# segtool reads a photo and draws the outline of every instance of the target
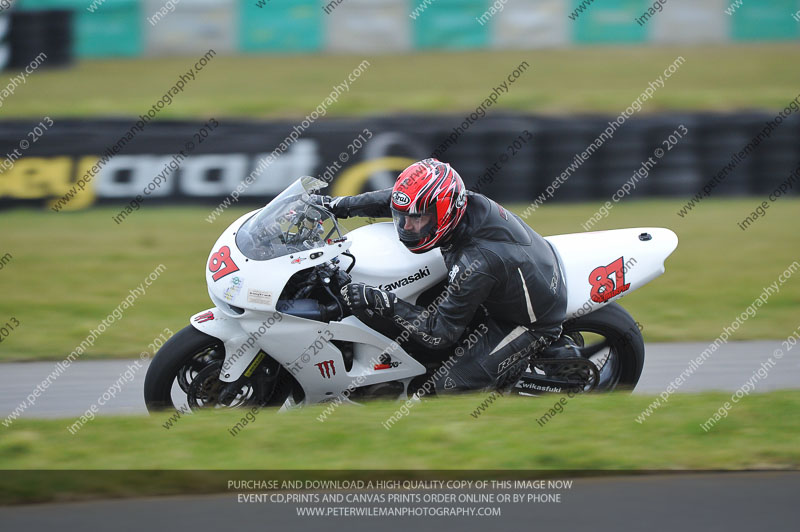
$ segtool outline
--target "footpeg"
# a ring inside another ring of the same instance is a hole
[[[585,393],[593,390],[599,381],[599,373],[595,364],[590,360],[580,357],[567,357],[555,359],[545,359],[537,358],[531,361],[531,372],[522,375],[516,385],[515,390],[528,393],[559,393],[576,392]],[[544,376],[534,372],[537,367],[544,372]]]

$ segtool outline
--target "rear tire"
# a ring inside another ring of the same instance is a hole
[[[571,333],[586,332],[594,333],[605,337],[618,360],[619,368],[598,391],[609,391],[621,388],[631,391],[639,381],[644,365],[645,350],[639,324],[625,309],[616,302],[612,302],[591,313],[572,320],[565,321],[563,334],[567,336]]]

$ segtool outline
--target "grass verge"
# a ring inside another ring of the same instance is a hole
[[[73,436],[65,429],[73,420],[19,420],[0,437],[0,469],[111,470],[188,470],[184,476],[161,473],[119,485],[119,476],[70,474],[42,476],[40,483],[19,484],[19,475],[0,474],[0,500],[14,502],[81,496],[118,496],[164,493],[225,491],[225,475],[205,473],[201,470],[339,470],[344,477],[357,475],[362,470],[456,470],[608,471],[786,469],[800,468],[800,448],[798,444],[800,391],[782,391],[747,396],[734,406],[728,416],[707,432],[700,427],[731,395],[719,393],[675,395],[641,426],[634,419],[653,398],[620,394],[569,398],[560,412],[543,424],[536,422],[563,396],[550,396],[535,400],[524,398],[500,398],[478,416],[472,415],[486,396],[469,395],[432,400],[415,406],[388,430],[381,424],[402,404],[378,401],[363,407],[342,407],[320,423],[317,418],[323,407],[312,407],[282,416],[271,410],[262,410],[234,438],[228,430],[241,419],[242,412],[227,411],[181,417],[170,429],[163,428],[168,416],[95,418]]]
[[[619,47],[609,46],[519,51],[428,52],[366,57],[370,65],[330,110],[332,116],[417,112],[424,113],[462,112],[473,110],[494,88],[505,82],[509,73],[524,61],[530,66],[497,102],[495,109],[557,113],[605,112],[616,114],[624,109],[680,55],[687,60],[667,82],[668,87],[645,105],[645,112],[680,109],[719,111],[745,108],[782,109],[797,93],[797,70],[786,66],[798,64],[800,49],[793,43],[687,47]],[[212,117],[293,118],[306,116],[366,58],[362,55],[311,55],[265,56],[216,56],[160,115],[159,119]],[[74,68],[36,72],[3,106],[4,118],[30,117],[40,121],[42,116],[63,117],[136,116],[145,112],[194,64],[198,57],[126,59],[80,61]],[[429,84],[419,84],[419,79],[440,72],[446,73]]]

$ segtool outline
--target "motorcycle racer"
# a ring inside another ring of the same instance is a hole
[[[431,158],[413,163],[400,174],[393,188],[346,197],[316,196],[317,200],[339,218],[354,216],[392,217],[400,240],[412,253],[422,253],[439,247],[450,275],[443,298],[433,312],[398,298],[394,293],[359,283],[352,283],[342,288],[342,296],[354,315],[375,329],[396,334],[403,331],[417,344],[427,350],[451,352],[454,347],[457,358],[448,372],[435,380],[436,393],[496,388],[501,390],[512,386],[526,369],[529,358],[560,338],[567,304],[566,288],[559,258],[551,245],[517,216],[484,195],[467,190],[459,174],[447,163]],[[473,331],[478,341],[463,341]]]

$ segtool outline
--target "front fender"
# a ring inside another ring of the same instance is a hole
[[[235,382],[247,369],[261,350],[258,344],[258,331],[248,333],[243,327],[241,320],[231,318],[215,307],[196,314],[190,320],[191,325],[198,330],[206,334],[219,339],[224,343],[225,357],[219,379],[224,382]],[[271,325],[270,320],[274,323],[282,320],[282,315],[276,312],[264,322],[267,328]]]

